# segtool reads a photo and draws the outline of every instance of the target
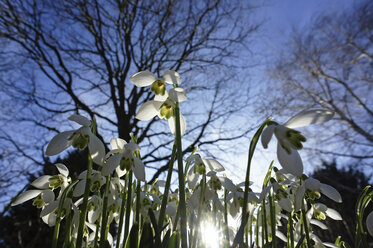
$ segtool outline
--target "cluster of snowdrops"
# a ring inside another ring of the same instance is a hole
[[[253,137],[250,144],[246,176],[241,183],[235,183],[225,175],[223,165],[214,159],[204,158],[196,149],[190,154],[182,154],[182,140],[186,127],[185,119],[180,112],[180,103],[187,99],[185,90],[179,86],[181,81],[179,73],[168,69],[160,79],[148,71],[140,71],[129,79],[138,87],[149,87],[155,95],[153,100],[146,102],[139,108],[136,118],[145,122],[157,116],[168,121],[169,127],[175,138],[166,179],[149,184],[145,179],[145,167],[142,161],[140,149],[135,136],[130,142],[116,137],[110,140],[111,150],[106,153],[102,142],[96,135],[96,122],[79,115],[70,115],[69,120],[77,123],[81,127],[60,133],[53,138],[47,147],[46,154],[50,156],[57,155],[71,146],[82,150],[88,149],[88,161],[87,169],[81,173],[76,181],[70,180],[68,167],[60,163],[55,164],[59,174],[42,176],[30,184],[35,188],[22,193],[13,201],[12,206],[33,199],[33,205],[41,210],[40,216],[46,224],[54,228],[53,247],[63,243],[63,247],[250,247],[349,247],[348,244],[339,239],[334,243],[323,242],[312,232],[316,226],[322,229],[328,229],[323,221],[327,218],[342,220],[342,216],[336,211],[317,201],[323,195],[339,203],[343,202],[341,196],[335,188],[303,174],[303,164],[298,151],[302,148],[306,138],[296,129],[308,125],[326,122],[334,116],[329,110],[318,109],[306,110],[294,116],[284,124],[280,124],[270,119],[265,120]],[[270,164],[260,192],[254,192],[250,187],[250,175],[251,163],[258,140],[266,148],[273,135],[277,140],[277,161]],[[365,220],[364,210],[372,198],[372,194],[367,187],[359,197],[357,219],[355,247],[367,247],[366,230],[373,236],[373,212]],[[174,169],[178,171],[177,185],[170,185]],[[110,233],[110,226],[115,226],[116,230],[115,236]],[[282,168],[275,166],[278,161]],[[64,235],[59,234],[63,228]]]

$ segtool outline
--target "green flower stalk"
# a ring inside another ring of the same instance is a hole
[[[88,166],[86,178],[86,182],[83,200],[82,207],[80,215],[79,225],[78,230],[76,247],[81,247],[83,242],[83,232],[85,227],[85,223],[87,211],[88,199],[90,190],[91,182],[92,167],[93,163],[90,152],[88,152]]]
[[[181,240],[181,242],[182,248],[187,248],[187,220],[186,213],[185,190],[185,185],[183,169],[182,152],[181,132],[180,125],[180,120],[179,103],[175,103],[175,116],[176,122],[175,120],[176,135],[177,153],[178,165],[179,187],[179,200],[180,218]]]
[[[172,175],[173,166],[175,158],[176,150],[176,143],[174,143],[170,161],[169,162],[167,176],[164,192],[162,200],[162,204],[160,210],[158,222],[158,226],[161,230],[164,222],[166,208],[168,200],[168,196],[170,188],[171,181]]]

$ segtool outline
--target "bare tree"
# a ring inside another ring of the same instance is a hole
[[[0,77],[3,108],[0,117],[0,138],[5,159],[13,163],[6,169],[1,169],[1,177],[12,170],[19,172],[37,170],[36,164],[42,165],[45,159],[42,152],[50,138],[58,132],[66,130],[66,117],[75,112],[97,119],[99,126],[98,137],[119,137],[128,141],[130,132],[137,136],[142,148],[142,156],[147,166],[157,170],[156,177],[161,173],[159,164],[166,165],[173,140],[164,122],[154,119],[146,123],[139,122],[134,117],[139,106],[153,97],[148,89],[135,87],[127,80],[133,73],[143,70],[148,70],[160,75],[167,69],[177,70],[182,76],[182,83],[189,93],[189,105],[182,110],[187,119],[187,141],[184,152],[190,152],[196,146],[209,151],[209,145],[221,141],[233,140],[243,136],[250,130],[246,127],[231,132],[225,121],[247,106],[249,83],[242,84],[237,72],[250,57],[248,46],[249,39],[259,26],[250,22],[252,7],[243,3],[220,0],[190,1],[166,0],[162,1],[118,0],[58,0],[48,1],[26,0],[0,0],[0,62]],[[19,178],[7,178],[8,182],[19,182]]]
[[[373,2],[366,1],[345,13],[319,16],[310,27],[295,32],[289,41],[287,49],[279,57],[271,71],[272,80],[279,82],[278,86],[282,87],[282,93],[278,100],[279,106],[283,106],[283,110],[299,110],[312,107],[321,107],[329,109],[335,112],[335,121],[332,126],[326,129],[318,135],[328,147],[317,146],[316,151],[328,154],[359,159],[369,163],[373,157],[373,76]]]

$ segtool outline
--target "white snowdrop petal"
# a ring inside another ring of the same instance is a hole
[[[41,196],[43,200],[45,203],[49,203],[55,200],[55,196],[53,191],[48,189],[44,190],[43,190],[41,194]]]
[[[68,140],[68,138],[75,132],[72,130],[70,131],[68,131],[62,132],[53,137],[46,149],[46,155],[48,156],[52,156],[56,155],[60,153],[69,147],[72,143],[73,142]]]
[[[133,170],[135,175],[137,179],[141,181],[145,181],[145,167],[141,160],[139,158],[135,157],[134,160],[134,165]]]
[[[369,233],[373,238],[373,212],[372,212],[367,216],[366,223],[366,225]]]
[[[281,198],[280,202],[279,200],[278,203],[282,209],[286,210],[287,212],[291,212],[292,210],[292,204],[289,198]]]
[[[342,202],[342,198],[339,192],[333,187],[329,185],[321,183],[321,184],[320,188],[322,193],[329,198],[336,202],[340,203]]]
[[[342,218],[340,214],[335,210],[330,208],[329,208],[325,211],[327,215],[328,216],[333,219],[336,220],[342,220]]]
[[[88,146],[92,160],[93,160],[93,162],[101,166],[103,165],[103,163],[105,156],[105,148],[103,144],[100,139],[95,136],[96,135],[91,134],[90,136],[90,140]]]
[[[283,168],[288,172],[298,177],[302,176],[303,172],[303,164],[299,154],[296,150],[292,149],[290,154],[288,154],[286,150],[282,148],[282,147],[278,141],[277,152],[277,156],[280,163]]]
[[[268,144],[270,141],[273,135],[274,130],[275,126],[276,125],[270,125],[266,127],[263,131],[261,137],[261,141],[262,145],[266,150],[268,146]]]
[[[310,222],[310,223],[319,227],[324,230],[328,229],[326,225],[320,221],[315,219],[311,219]]]
[[[154,99],[152,100],[156,101],[163,102],[167,100],[169,96],[167,91],[166,90],[164,95],[159,94],[154,96]]]
[[[56,163],[55,165],[60,174],[61,174],[65,177],[68,177],[69,173],[69,170],[68,169],[64,164],[60,163]]]
[[[172,201],[168,203],[166,209],[166,211],[165,211],[168,216],[174,216],[176,215],[177,207],[176,203],[173,201]]]
[[[110,143],[112,150],[121,149],[125,148],[124,147],[124,145],[128,144],[127,143],[126,141],[120,138],[112,138],[110,141]]]
[[[123,177],[126,173],[126,170],[125,169],[123,170],[122,171],[120,167],[117,167],[115,170],[119,178]]]
[[[181,82],[181,78],[178,72],[172,70],[169,70],[165,71],[163,78],[164,81],[169,84],[179,84]]]
[[[229,178],[225,177],[219,177],[219,179],[223,187],[227,190],[231,192],[235,192],[237,191],[237,187],[235,185]]]
[[[32,182],[31,185],[32,186],[39,189],[45,189],[49,188],[49,179],[52,177],[49,175],[45,175],[43,176],[42,176]]]
[[[198,181],[199,175],[200,174],[194,173],[193,168],[191,168],[188,173],[187,179],[189,188],[192,189],[194,189]]]
[[[14,206],[22,203],[32,199],[38,196],[42,191],[43,190],[29,190],[20,194],[16,199],[11,205],[12,206]]]
[[[173,88],[169,90],[169,97],[176,102],[182,102],[186,100],[187,100],[187,98],[185,90],[183,88],[177,87],[178,88]]]
[[[195,191],[194,191],[192,195],[189,199],[188,203],[188,207],[192,209],[197,209],[198,207],[199,200],[200,196],[200,187]]]
[[[73,121],[83,126],[89,126],[91,123],[91,121],[85,117],[77,114],[73,114],[75,115],[71,115],[68,119],[68,120]]]
[[[203,163],[209,167],[210,169],[210,170],[218,172],[224,171],[225,169],[217,160],[213,159],[203,159]]]
[[[315,209],[316,209],[323,212],[327,212],[325,211],[329,208],[324,204],[320,203],[317,203],[314,205]]]
[[[140,148],[138,144],[131,142],[127,144],[123,147],[127,150],[132,151],[136,151],[140,150]]]
[[[133,83],[138,87],[143,87],[151,85],[151,84],[157,80],[157,77],[152,73],[148,71],[141,71],[136,73],[130,77],[130,81]]]
[[[304,185],[301,185],[298,189],[295,196],[294,207],[295,212],[299,211],[302,207],[303,200],[305,192],[305,188]]]
[[[103,176],[107,176],[111,174],[119,165],[123,155],[121,154],[117,154],[112,156],[111,156],[103,166],[102,170],[101,172]]]
[[[180,116],[180,129],[181,135],[182,137],[185,133],[186,128],[186,124],[184,116],[181,113]],[[172,117],[168,119],[169,129],[170,127],[171,133],[175,135],[176,129],[175,125],[176,125],[175,121],[175,117],[172,116]]]
[[[305,187],[310,190],[320,190],[321,185],[320,181],[314,178],[310,177],[304,181]]]
[[[323,245],[327,247],[336,248],[340,248],[340,246],[338,246],[332,243],[328,242],[323,242]]]
[[[51,213],[51,214],[48,215],[48,218],[47,223],[49,227],[53,227],[55,225],[56,221],[56,214]]]
[[[43,208],[40,214],[40,217],[43,217],[47,215],[52,213],[53,212],[57,209],[59,204],[59,200],[55,200],[57,201],[54,201],[49,204]]]
[[[309,110],[303,111],[299,113],[287,121],[284,125],[289,128],[297,128],[309,125],[314,124],[322,123],[328,121],[333,118],[334,114],[332,111],[324,109],[317,109],[313,110]]]
[[[163,102],[156,101],[150,100],[152,101],[145,102],[140,108],[137,113],[135,118],[140,120],[145,121],[149,120],[158,115],[159,111],[160,108],[163,103]]]
[[[86,181],[84,178],[83,180],[82,180],[79,182],[78,183],[75,187],[74,192],[73,190],[73,195],[74,197],[78,197],[84,194]]]
[[[287,241],[288,241],[286,236],[281,232],[278,230],[276,230],[276,236],[284,242],[287,243]]]

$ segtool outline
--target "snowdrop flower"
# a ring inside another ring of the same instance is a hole
[[[162,118],[167,119],[171,132],[175,135],[175,118],[174,114],[175,102],[181,102],[187,100],[186,94],[184,89],[179,87],[170,89],[168,93],[163,96],[157,94],[154,99],[144,103],[140,108],[135,118],[143,121],[147,121],[151,119],[156,116],[162,119]],[[182,136],[185,132],[186,124],[184,116],[180,113],[180,126]]]
[[[77,123],[81,125],[79,129],[62,132],[53,137],[47,147],[46,151],[46,155],[51,156],[57,155],[72,145],[75,148],[84,149],[88,146],[93,162],[102,166],[105,153],[105,149],[103,143],[92,133],[91,128],[92,122],[86,118],[82,116],[76,114],[69,117],[68,119]]]
[[[137,73],[133,75],[130,79],[135,85],[139,87],[143,87],[151,85],[151,91],[155,93],[155,99],[144,103],[140,108],[136,116],[136,118],[140,120],[145,121],[149,120],[156,116],[163,118],[168,120],[169,126],[172,133],[175,134],[175,119],[174,112],[175,102],[181,102],[187,100],[186,94],[184,89],[176,86],[181,82],[180,76],[176,71],[167,70],[162,78],[158,78],[152,73],[148,71],[142,71]],[[181,135],[184,135],[186,126],[185,118],[180,114]],[[174,85],[172,89],[167,92],[166,89],[165,83]]]
[[[191,163],[192,167],[189,170],[187,179],[188,181],[189,188],[192,189],[195,187],[198,181],[200,175],[202,175],[206,173],[206,165],[208,166],[211,171],[213,171],[220,172],[225,170],[225,168],[217,161],[213,159],[202,159],[200,155],[198,154],[193,154],[195,155],[190,155],[185,161]]]
[[[340,203],[342,202],[342,198],[339,192],[333,187],[329,185],[321,183],[320,181],[311,177],[310,177],[304,181],[305,188],[311,191],[319,191],[330,199],[336,202]]]
[[[317,203],[313,205],[313,213],[316,218],[320,220],[325,220],[327,216],[335,220],[342,220],[342,218],[341,216],[336,210],[329,208],[325,205],[321,203]]]
[[[129,171],[132,169],[137,179],[141,181],[145,181],[145,167],[141,159],[136,156],[135,153],[140,150],[140,147],[136,144],[132,142],[128,143],[121,139],[117,138],[110,141],[113,150],[109,153],[113,155],[108,158],[102,170],[102,175],[106,176],[110,174],[119,167],[119,171],[118,169],[117,172],[120,177],[124,175],[123,170]]]
[[[322,123],[332,119],[334,113],[328,110],[317,109],[315,110],[311,110],[303,111],[288,120],[285,124],[281,125],[276,123],[269,125],[263,132],[261,137],[261,141],[264,148],[267,148],[268,144],[272,138],[273,132],[278,140],[277,151],[277,156],[280,163],[283,168],[288,172],[298,177],[300,177],[303,173],[303,164],[299,154],[297,150],[302,149],[303,145],[301,144],[307,140],[299,131],[293,129],[313,124]]]
[[[130,77],[130,80],[138,87],[144,87],[152,85],[151,86],[151,91],[155,93],[157,95],[164,95],[166,91],[166,88],[165,83],[170,84],[177,85],[179,84],[181,80],[180,75],[176,71],[168,70],[166,70],[162,78],[158,78],[152,73],[148,71],[141,71],[137,73]]]
[[[104,176],[103,177],[101,172],[94,170],[92,170],[91,182],[90,189],[91,192],[97,192],[106,181],[105,177]],[[75,187],[73,192],[73,196],[75,197],[79,197],[84,194],[86,182],[87,172],[87,170],[85,170],[78,176],[79,182]]]
[[[31,183],[31,187],[32,186],[38,189],[34,190],[30,190],[26,191],[19,195],[16,199],[11,205],[14,206],[20,204],[29,200],[34,199],[33,205],[37,207],[37,208],[41,208],[55,200],[55,196],[52,190],[61,187],[61,192],[66,188],[71,180],[68,176],[69,172],[66,166],[60,163],[55,164],[55,165],[60,174],[53,176],[48,175],[44,175],[38,178]]]

